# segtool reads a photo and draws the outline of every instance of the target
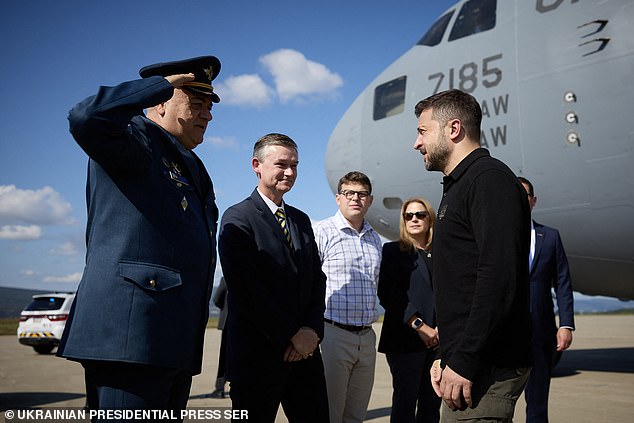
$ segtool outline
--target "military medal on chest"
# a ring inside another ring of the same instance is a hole
[[[177,187],[181,188],[185,187],[189,187],[190,184],[186,177],[182,176],[181,168],[179,164],[173,161],[170,163],[167,159],[163,158],[162,161],[163,165],[168,169],[169,176],[171,180],[175,183]]]
[[[182,188],[189,187],[189,182],[186,177],[183,176],[181,170],[181,166],[177,163],[173,161],[171,162],[166,159],[167,158],[162,158],[162,163],[167,169],[169,177],[178,188]],[[184,212],[187,210],[189,204],[185,195],[184,194],[180,202],[180,206]]]

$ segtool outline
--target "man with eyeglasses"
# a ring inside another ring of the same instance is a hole
[[[371,326],[377,319],[376,298],[382,247],[381,238],[364,218],[373,200],[371,193],[372,187],[369,178],[361,172],[354,171],[346,174],[339,180],[336,201],[339,210],[335,215],[316,224],[314,229],[323,271],[327,275],[324,337],[321,348],[324,364],[330,412],[330,423],[353,422],[362,422],[365,418],[374,380],[376,353],[376,335]]]

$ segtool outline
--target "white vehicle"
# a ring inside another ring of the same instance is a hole
[[[18,339],[21,344],[33,347],[36,352],[42,354],[48,354],[59,344],[68,316],[71,306],[75,297],[74,293],[56,293],[39,294],[34,295],[31,303],[21,312],[20,321],[17,332]]]

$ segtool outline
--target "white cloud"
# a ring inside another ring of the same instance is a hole
[[[20,274],[26,277],[33,277],[37,275],[37,272],[31,269],[20,270]]]
[[[61,197],[62,196],[51,187],[47,186],[37,190],[26,190],[17,188],[15,185],[0,185],[0,220],[7,222],[15,222],[15,221],[38,224],[67,224],[72,223],[71,212],[71,205]]]
[[[221,137],[214,136],[205,138],[205,142],[210,144],[212,146],[218,148],[223,149],[240,150],[240,145],[237,140],[233,137]]]
[[[228,104],[254,106],[264,106],[270,104],[274,95],[274,91],[263,81],[259,75],[255,74],[247,74],[238,76],[230,76],[221,83],[216,84],[215,90],[221,97],[222,102]]]
[[[19,240],[34,240],[39,239],[42,235],[42,230],[40,226],[34,225],[27,226],[17,225],[5,225],[0,228],[0,239]]]
[[[42,279],[43,282],[49,283],[76,283],[80,282],[82,275],[81,271],[77,273],[75,273],[63,276],[47,276]]]
[[[343,79],[337,74],[332,72],[324,65],[307,59],[302,53],[291,49],[281,49],[263,56],[259,59],[268,72],[272,74],[274,78],[277,92],[281,102],[285,103],[292,100],[301,100],[309,96],[318,96],[334,94],[339,87],[343,85]]]
[[[49,252],[54,255],[67,256],[72,256],[77,254],[77,249],[73,243],[69,241],[67,241],[52,249]]]

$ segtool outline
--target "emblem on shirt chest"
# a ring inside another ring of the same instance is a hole
[[[437,216],[438,220],[443,220],[445,216],[448,206],[447,204],[442,204],[438,212]]]

